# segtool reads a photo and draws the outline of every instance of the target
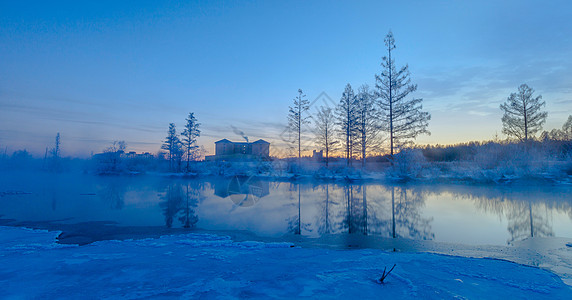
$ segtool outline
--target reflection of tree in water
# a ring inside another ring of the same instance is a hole
[[[532,205],[531,201],[526,202],[516,201],[511,203],[511,209],[507,211],[508,226],[508,230],[511,236],[510,240],[508,242],[509,244],[515,241],[523,240],[529,237],[549,237],[554,236],[551,223],[551,215],[546,207],[542,208],[539,204]]]
[[[160,203],[160,207],[163,209],[163,213],[165,217],[165,223],[167,227],[171,228],[173,224],[173,220],[176,215],[180,212],[183,207],[183,192],[180,184],[168,184],[167,188],[163,197],[164,201]]]
[[[333,228],[332,223],[336,224],[335,223],[335,219],[336,218],[332,219],[331,214],[332,214],[332,210],[335,211],[339,205],[339,204],[331,194],[334,194],[334,191],[331,191],[330,184],[327,183],[318,187],[321,191],[323,193],[322,197],[324,200],[319,203],[319,211],[317,221],[317,229],[318,233],[323,234],[328,234],[332,233]]]
[[[433,239],[435,234],[431,232],[431,226],[430,224],[433,220],[433,218],[425,218],[421,216],[420,210],[425,204],[425,197],[423,193],[402,187],[392,187],[391,190],[392,214],[392,222],[391,237],[402,237],[416,239]]]
[[[501,220],[504,215],[507,219],[508,223],[507,229],[511,237],[507,241],[508,244],[531,237],[549,237],[554,236],[551,223],[552,219],[551,210],[554,209],[570,213],[572,211],[569,203],[559,201],[555,202],[546,201],[536,202],[531,199],[526,200],[522,200],[530,197],[535,194],[534,191],[527,191],[524,193],[517,193],[496,190],[487,192],[467,194],[456,193],[455,197],[465,197],[474,201],[476,207],[483,211],[497,214]]]
[[[165,218],[165,223],[167,227],[171,228],[175,217],[179,216],[178,219],[185,228],[194,227],[198,221],[198,217],[195,210],[200,196],[200,187],[195,184],[189,183],[184,185],[180,183],[170,183],[167,187],[163,196],[164,201],[159,204],[163,211]]]
[[[426,202],[422,194],[409,189],[401,188],[394,188],[386,189],[378,185],[354,184],[346,184],[342,186],[325,184],[322,188],[320,207],[320,213],[317,219],[318,223],[317,227],[319,233],[324,234],[330,233],[369,234],[389,235],[391,237],[403,237],[417,239],[431,239],[435,236],[431,231],[432,218],[422,218],[420,210]],[[381,195],[390,195],[385,198]]]
[[[351,234],[358,233],[366,235],[368,232],[367,221],[367,196],[366,187],[363,185],[351,185],[349,184],[344,186],[345,211],[340,211],[343,215],[343,220],[340,225],[340,229]]]
[[[200,183],[196,182],[186,183],[186,191],[184,205],[183,209],[179,218],[179,220],[183,225],[184,228],[190,228],[195,226],[198,221],[198,217],[196,213],[196,209],[200,198],[200,192],[201,190]]]
[[[295,205],[297,210],[297,215],[292,216],[287,218],[286,220],[288,224],[288,232],[300,235],[302,232],[302,230],[311,231],[309,223],[302,223],[301,218],[301,196],[302,184],[295,184],[291,183],[289,187],[290,200],[298,201]],[[297,196],[297,199],[294,198]]]
[[[126,186],[124,182],[114,180],[110,180],[101,187],[99,188],[98,195],[104,202],[109,204],[112,209],[121,210],[124,206],[124,198],[126,191]]]

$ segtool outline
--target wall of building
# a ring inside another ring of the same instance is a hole
[[[233,143],[230,143],[223,142],[215,144],[215,155],[229,155],[234,154],[234,147]]]
[[[258,157],[262,157],[269,158],[269,143],[258,142],[250,143],[239,142],[237,143],[224,141],[222,142],[215,143],[215,156],[223,159],[227,159],[223,157],[239,156],[244,155]]]
[[[257,143],[252,145],[252,154],[255,155],[265,157],[269,157],[269,144],[263,143]]]

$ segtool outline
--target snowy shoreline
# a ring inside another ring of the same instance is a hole
[[[572,176],[563,176],[557,177],[550,174],[521,175],[494,174],[482,172],[473,175],[449,173],[434,174],[433,176],[416,177],[410,176],[398,176],[392,173],[355,170],[353,172],[341,173],[315,173],[311,174],[303,173],[288,173],[282,174],[260,173],[244,171],[226,173],[222,175],[209,173],[169,173],[153,172],[129,174],[105,174],[99,176],[152,176],[180,178],[216,179],[238,177],[255,177],[259,179],[278,181],[284,182],[293,181],[307,182],[316,180],[320,182],[345,182],[368,183],[373,182],[387,184],[412,183],[427,184],[472,184],[498,186],[523,185],[535,184],[544,185],[562,185],[567,186],[572,185]]]
[[[229,237],[195,233],[165,236],[151,239],[118,241],[114,240],[102,241],[83,246],[62,245],[55,242],[60,232],[0,226],[0,260],[3,266],[0,276],[0,286],[7,297],[73,298],[80,296],[91,298],[119,297],[123,298],[174,297],[289,298],[293,297],[330,298],[362,297],[441,298],[465,297],[470,298],[530,298],[541,299],[568,298],[572,296],[572,288],[568,286],[556,275],[545,270],[496,259],[469,258],[427,253],[389,252],[373,249],[343,250],[297,247],[291,243],[235,242]],[[394,264],[398,265],[383,285],[376,282],[385,266],[390,267]]]

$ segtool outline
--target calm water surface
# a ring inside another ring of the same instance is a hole
[[[572,238],[572,187],[563,186],[535,185],[505,186],[422,184],[390,185],[377,183],[315,182],[291,182],[266,180],[254,178],[202,179],[188,179],[153,176],[111,177],[71,174],[23,173],[2,173],[0,179],[0,224],[48,224],[97,230],[97,226],[112,224],[117,228],[182,228],[224,231],[243,230],[264,238],[277,238],[298,234],[311,238],[324,236],[350,234],[357,236],[366,235],[459,243],[470,245],[504,245],[531,237],[561,237]]]

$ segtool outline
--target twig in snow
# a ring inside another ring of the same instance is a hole
[[[386,273],[386,267],[384,267],[383,273],[380,279],[379,278],[379,283],[383,284],[386,277],[391,273],[394,268],[395,268],[396,264],[394,264],[392,268]]]

